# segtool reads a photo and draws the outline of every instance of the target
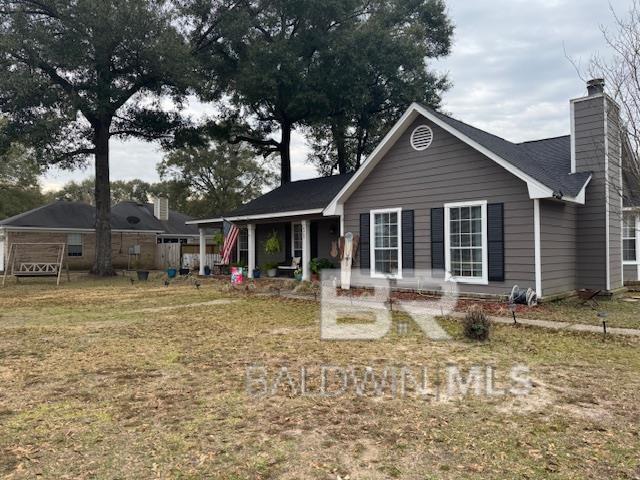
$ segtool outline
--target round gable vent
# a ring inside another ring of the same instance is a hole
[[[431,145],[433,138],[433,134],[432,130],[429,126],[425,125],[421,125],[416,127],[412,133],[410,141],[412,146],[415,150],[420,151],[427,149]]]
[[[126,219],[128,223],[134,225],[140,223],[140,218],[135,216],[127,216]]]

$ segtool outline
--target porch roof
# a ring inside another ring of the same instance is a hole
[[[352,174],[337,175],[297,181],[285,184],[220,217],[197,220],[186,222],[192,224],[207,224],[220,222],[224,219],[231,220],[241,220],[262,219],[320,214],[329,204],[350,178]]]

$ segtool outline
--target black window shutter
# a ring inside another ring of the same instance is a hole
[[[415,268],[414,252],[414,210],[402,210],[402,266],[403,270],[411,269],[411,270]]]
[[[502,203],[492,204],[487,205],[487,226],[488,256],[488,281],[505,281],[504,252],[504,208]]]
[[[445,246],[444,237],[445,233],[444,216],[444,208],[431,208],[431,262],[432,274],[434,277],[438,276],[442,276],[445,270]]]
[[[311,259],[318,258],[318,222],[310,222],[310,247]]]
[[[359,250],[360,266],[361,270],[365,270],[368,272],[370,268],[370,217],[369,213],[362,213],[360,216],[360,237]]]
[[[292,224],[288,222],[285,225],[285,248],[284,257],[286,261],[292,259]]]

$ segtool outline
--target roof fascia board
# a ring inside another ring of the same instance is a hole
[[[327,216],[340,214],[341,208],[338,208],[338,204],[344,202],[358,187],[378,162],[387,152],[400,137],[406,129],[418,116],[417,104],[413,103],[382,140],[357,171],[338,193],[324,210],[323,214]]]
[[[324,211],[324,215],[335,215],[337,204],[345,201],[362,182],[379,161],[406,129],[413,120],[420,114],[441,128],[489,158],[517,177],[526,182],[529,188],[530,198],[547,198],[553,196],[553,190],[526,174],[509,162],[476,142],[430,113],[430,112],[417,103],[413,103],[389,133],[367,159],[360,168],[336,196]]]
[[[584,206],[586,199],[586,188],[592,180],[593,175],[590,175],[581,189],[578,194],[574,197],[563,197],[562,200],[569,202],[576,203]]]
[[[265,214],[260,214],[239,216],[225,217],[225,220],[232,221],[258,220],[263,219],[286,217],[291,217],[308,215],[315,214],[320,214],[323,212],[323,208],[317,208],[319,209],[300,210],[296,211],[278,212],[271,213]]]
[[[54,227],[37,227],[15,226],[5,225],[0,227],[1,228],[8,231],[22,231],[45,232],[52,232],[91,233],[95,232],[95,229],[74,228]],[[156,230],[135,230],[115,229],[111,229],[111,232],[118,233],[145,233],[162,234],[164,231]]]
[[[173,237],[177,238],[182,237],[191,237],[198,238],[199,234],[188,233],[182,234],[171,234],[161,233],[157,236],[162,237],[168,237],[166,238]]]
[[[188,225],[196,225],[212,223],[219,223],[225,221],[236,221],[257,220],[273,218],[290,217],[300,216],[323,213],[324,208],[313,209],[292,211],[285,211],[262,214],[231,216],[222,218],[195,220],[184,222]]]
[[[224,219],[222,218],[214,218],[212,219],[203,219],[186,221],[185,224],[188,225],[197,225],[211,223],[220,223],[224,221]]]

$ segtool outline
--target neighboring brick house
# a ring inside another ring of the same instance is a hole
[[[84,203],[64,201],[57,201],[0,221],[0,271],[3,271],[9,256],[9,249],[12,244],[38,244],[53,243],[66,244],[65,263],[71,270],[87,270],[92,267],[95,257],[95,207]],[[114,268],[138,268],[151,269],[156,268],[156,255],[160,244],[169,243],[195,243],[198,238],[198,228],[185,224],[191,217],[169,210],[167,199],[158,199],[152,204],[141,204],[133,201],[121,202],[112,208],[111,222],[112,228],[112,259]],[[37,245],[21,250],[31,250],[33,258],[38,256]]]

